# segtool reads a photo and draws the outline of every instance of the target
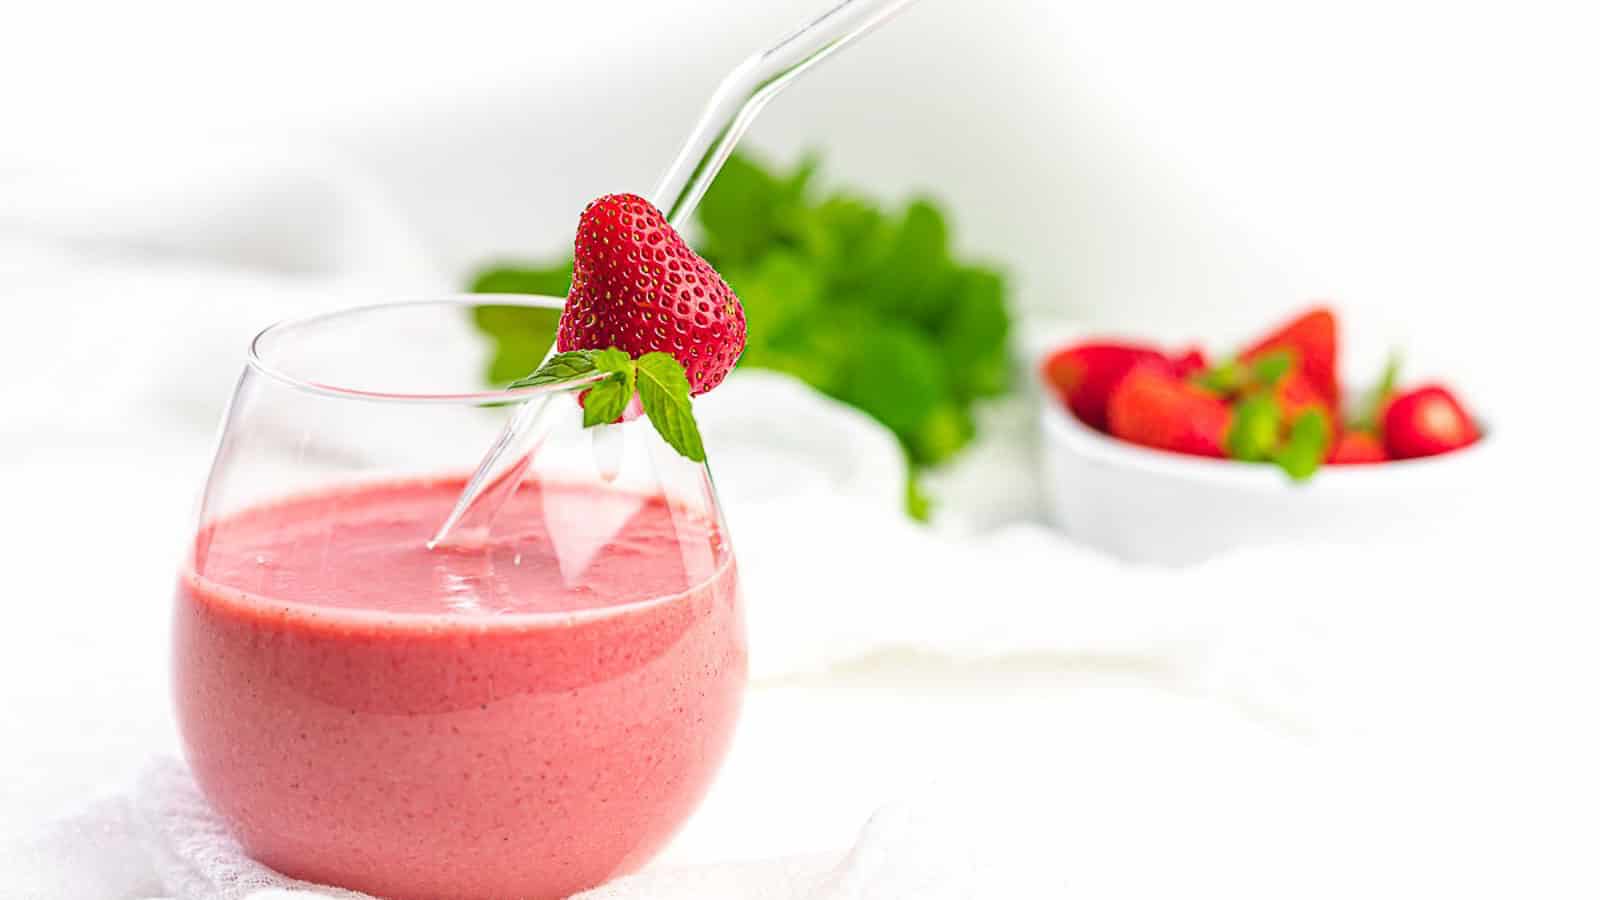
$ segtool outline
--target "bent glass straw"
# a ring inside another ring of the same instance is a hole
[[[673,227],[681,231],[725,162],[763,107],[801,74],[880,25],[916,0],[846,0],[772,47],[748,58],[722,80],[678,155],[651,196]],[[448,517],[427,545],[430,550],[446,541],[450,534],[465,530],[485,536],[496,511],[515,489],[552,422],[547,414],[554,396],[542,395],[531,398],[519,407],[473,473]]]

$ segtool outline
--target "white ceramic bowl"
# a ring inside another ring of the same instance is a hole
[[[1488,435],[1470,448],[1435,457],[1370,465],[1322,467],[1308,482],[1294,483],[1277,467],[1174,454],[1124,442],[1091,429],[1066,410],[1048,386],[1041,386],[1042,466],[1051,521],[1075,539],[1133,561],[1169,565],[1195,563],[1241,547],[1287,541],[1366,541],[1449,521],[1470,501],[1492,443]]]

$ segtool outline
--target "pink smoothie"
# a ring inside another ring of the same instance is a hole
[[[460,493],[460,480],[365,486],[292,500],[225,518],[202,531],[179,586],[175,624],[175,685],[178,714],[189,760],[201,787],[252,856],[290,875],[402,899],[561,897],[637,868],[659,850],[703,796],[733,733],[747,670],[732,553],[714,524],[658,497],[552,484],[524,486],[497,519],[493,543],[473,549],[427,551],[423,543]]]

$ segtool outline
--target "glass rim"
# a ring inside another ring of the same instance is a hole
[[[542,395],[569,391],[604,380],[608,375],[603,373],[554,385],[542,385],[517,388],[488,388],[482,391],[424,392],[380,392],[326,383],[295,375],[266,359],[264,342],[299,329],[316,327],[337,320],[401,308],[436,307],[454,307],[463,310],[476,306],[516,306],[530,309],[559,310],[564,307],[564,299],[530,294],[461,293],[428,298],[369,303],[278,321],[257,332],[250,342],[247,357],[248,368],[281,384],[303,392],[340,399],[393,403],[466,405],[477,406],[514,402]]]

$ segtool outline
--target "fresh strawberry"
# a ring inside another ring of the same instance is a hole
[[[533,372],[508,388],[579,386],[584,427],[601,427],[644,414],[664,442],[693,462],[704,462],[705,450],[692,410],[691,395],[707,392],[722,381],[743,352],[746,334],[745,312],[723,278],[687,245],[654,206],[634,194],[614,194],[592,201],[579,218],[572,284],[557,328],[556,351]]]
[[[1148,346],[1108,342],[1092,342],[1067,347],[1050,356],[1043,366],[1043,375],[1075,416],[1086,424],[1103,432],[1108,430],[1107,405],[1110,396],[1121,380],[1136,366],[1142,363],[1163,363],[1167,358],[1159,350]]]
[[[1292,350],[1297,358],[1297,367],[1323,397],[1329,410],[1336,413],[1340,410],[1340,387],[1338,381],[1338,352],[1337,323],[1332,311],[1325,307],[1318,307],[1308,311],[1251,345],[1240,354],[1241,361],[1250,362],[1276,350]]]
[[[1203,350],[1198,347],[1192,347],[1187,349],[1182,353],[1171,358],[1171,363],[1175,374],[1182,378],[1187,378],[1192,375],[1205,371],[1209,366],[1208,360]]]
[[[1346,465],[1365,464],[1386,462],[1389,457],[1382,443],[1371,432],[1351,430],[1345,432],[1339,436],[1330,453],[1326,463],[1333,465]]]
[[[1323,394],[1302,371],[1296,369],[1289,372],[1279,379],[1273,387],[1273,394],[1280,406],[1285,420],[1291,422],[1298,418],[1302,413],[1315,409],[1321,411],[1331,424],[1336,421]]]
[[[1154,448],[1195,455],[1214,457],[1225,457],[1223,441],[1230,425],[1230,410],[1222,400],[1208,391],[1177,376],[1165,364],[1145,363],[1136,367],[1124,377],[1111,394],[1108,405],[1108,423],[1112,434],[1125,440]]]
[[[745,314],[736,296],[710,264],[693,252],[653,205],[634,194],[611,194],[593,201],[581,215],[576,242],[573,281],[557,332],[558,351],[620,349],[634,359],[655,351],[670,354],[682,365],[694,395],[705,393],[721,382],[743,351],[746,334]]]
[[[1447,389],[1437,384],[1429,384],[1394,396],[1383,413],[1383,432],[1386,449],[1391,456],[1398,459],[1421,457],[1440,454],[1466,447],[1480,439],[1480,431],[1463,407]]]

